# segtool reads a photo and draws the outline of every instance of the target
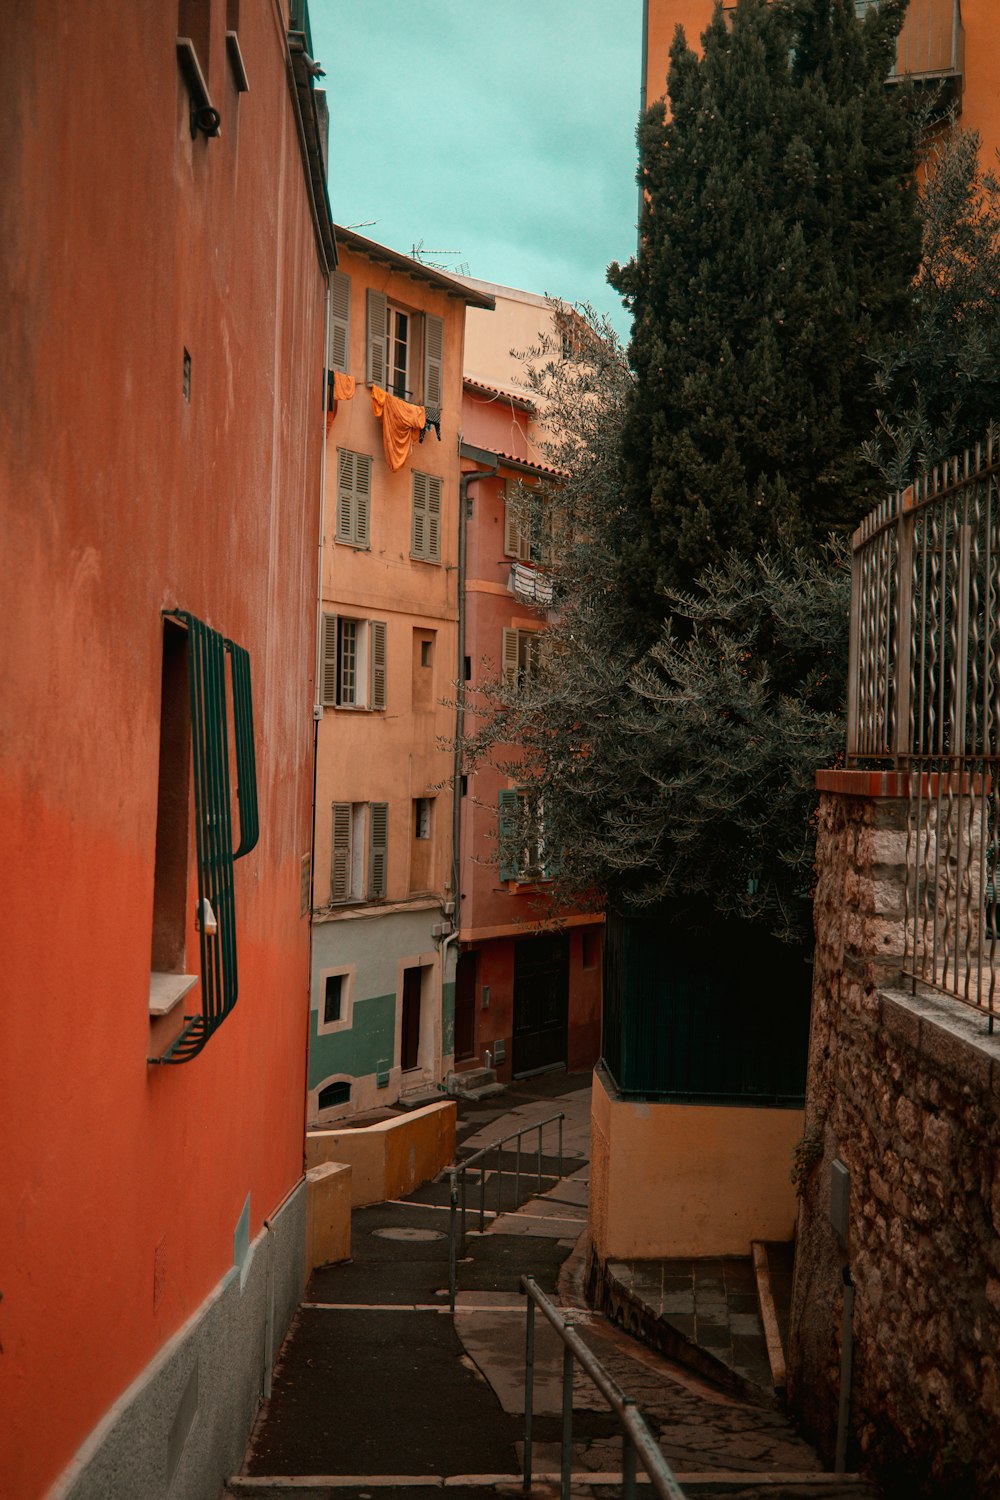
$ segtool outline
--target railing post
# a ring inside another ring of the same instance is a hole
[[[467,1175],[463,1167],[461,1174],[460,1232],[459,1238],[460,1244],[460,1253],[464,1257],[466,1248],[466,1197]]]
[[[563,1355],[562,1445],[561,1456],[561,1500],[570,1500],[572,1461],[573,1416],[573,1373],[574,1359],[573,1352],[568,1344],[564,1344]]]
[[[635,1500],[636,1486],[636,1451],[627,1428],[623,1431],[622,1444],[622,1492],[623,1500]],[[636,1406],[635,1398],[626,1398],[624,1403],[628,1406]]]
[[[456,1299],[457,1279],[457,1253],[456,1244],[458,1196],[456,1174],[453,1169],[450,1173],[449,1257],[449,1299],[450,1311],[454,1315]]]
[[[524,1472],[523,1487],[525,1491],[530,1490],[532,1479],[533,1400],[534,1358],[534,1321],[535,1307],[530,1292],[526,1292],[525,1376],[524,1397],[525,1428],[524,1433]]]
[[[896,535],[897,556],[895,701],[894,706],[895,730],[892,748],[897,760],[912,749],[910,726],[912,698],[912,626],[914,547],[916,518],[912,506],[912,490],[910,504],[903,502],[897,522]]]
[[[501,1212],[502,1202],[502,1141],[498,1141],[495,1148],[496,1153],[497,1191],[497,1217],[499,1218]]]
[[[515,1186],[514,1200],[513,1207],[515,1212],[519,1206],[520,1178],[521,1146],[521,1132],[519,1131],[516,1138]]]
[[[538,1127],[537,1146],[537,1190],[539,1194],[541,1193],[542,1171],[542,1126],[540,1123]]]
[[[564,1117],[561,1113],[558,1118],[558,1175],[561,1180],[563,1173],[563,1129]]]
[[[485,1188],[486,1176],[485,1165],[480,1165],[480,1196],[479,1219],[479,1232],[483,1234],[485,1225]]]

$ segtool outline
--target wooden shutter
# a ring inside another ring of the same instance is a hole
[[[388,803],[371,803],[369,810],[369,847],[368,894],[371,899],[382,898],[386,895],[387,875]]]
[[[522,541],[517,512],[512,499],[505,485],[504,494],[504,548],[505,554],[523,560]]]
[[[441,554],[440,543],[442,496],[442,480],[436,476],[427,476],[427,515],[426,556],[429,561],[440,562]]]
[[[338,621],[337,616],[324,613],[322,619],[322,672],[320,688],[320,701],[325,706],[335,706],[337,699],[337,633]]]
[[[331,304],[329,368],[346,373],[349,369],[349,328],[351,293],[351,279],[342,273],[334,271],[331,281]]]
[[[355,457],[355,468],[354,541],[359,547],[368,548],[370,541],[370,515],[372,459],[370,455],[358,454]]]
[[[386,702],[386,623],[382,621],[369,621],[370,672],[370,689],[369,706],[374,709],[385,709]]]
[[[444,338],[444,323],[440,317],[428,315],[425,318],[424,341],[424,362],[423,405],[435,413],[440,413],[442,399]]]
[[[516,687],[518,680],[519,650],[519,642],[520,632],[513,628],[504,628],[502,632],[502,676],[507,686]]]
[[[338,472],[336,540],[367,548],[370,540],[370,507],[372,460],[370,455],[338,449]]]
[[[336,519],[336,540],[347,542],[354,541],[354,495],[355,473],[355,454],[347,450],[338,449],[338,469]]]
[[[499,795],[498,824],[498,852],[499,878],[504,881],[516,880],[519,873],[515,846],[517,834],[518,812],[518,794],[516,790],[500,790]]]
[[[366,378],[369,385],[385,386],[386,374],[387,299],[384,293],[368,289],[367,294],[367,345]]]
[[[417,559],[426,559],[427,533],[428,476],[414,471],[412,478],[412,514],[411,537],[411,556]]]
[[[334,802],[332,810],[331,902],[344,902],[352,895],[350,886],[352,855],[351,844],[352,822],[352,804]]]

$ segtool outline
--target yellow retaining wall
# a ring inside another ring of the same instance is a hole
[[[327,1162],[307,1170],[306,1276],[319,1266],[349,1259],[351,1252],[351,1167],[346,1164]]]
[[[369,1205],[404,1195],[435,1176],[454,1161],[457,1107],[453,1100],[443,1100],[418,1110],[362,1128],[308,1131],[306,1137],[306,1168],[330,1162],[350,1164],[351,1170],[351,1202],[353,1207]]]
[[[621,1101],[610,1092],[599,1072],[594,1075],[592,1095],[592,1154],[590,1172],[590,1235],[599,1260],[750,1255],[752,1240],[791,1240],[798,1205],[790,1177],[792,1149],[804,1131],[802,1110]]]

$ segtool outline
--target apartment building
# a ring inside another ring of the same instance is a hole
[[[437,1095],[453,1062],[456,880],[456,812],[453,788],[459,602],[458,553],[463,344],[467,305],[489,316],[494,299],[419,261],[338,228],[339,266],[333,278],[321,618],[319,622],[317,744],[309,1117],[326,1119]]]

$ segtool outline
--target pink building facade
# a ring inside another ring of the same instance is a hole
[[[599,1055],[603,918],[592,913],[554,913],[547,890],[548,873],[544,866],[516,868],[497,861],[498,824],[506,799],[517,798],[518,786],[486,764],[463,777],[459,951],[455,990],[455,1069],[494,1066],[501,1081],[562,1066],[572,1071],[592,1067]],[[551,596],[537,541],[528,537],[513,494],[517,486],[557,478],[534,442],[535,404],[515,382],[517,368],[505,364],[494,384],[483,376],[497,361],[494,351],[537,342],[539,331],[552,325],[553,311],[546,299],[492,285],[498,328],[470,310],[467,323],[466,377],[463,407],[462,454],[468,492],[465,519],[463,673],[474,703],[475,686],[504,672],[529,671],[547,622]]]

